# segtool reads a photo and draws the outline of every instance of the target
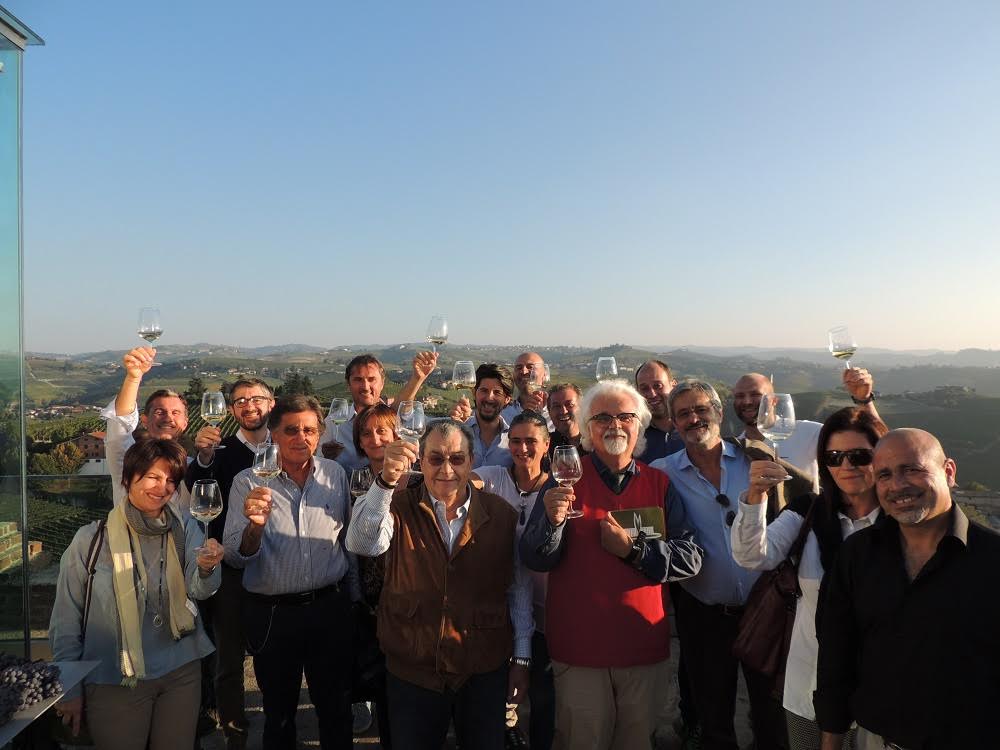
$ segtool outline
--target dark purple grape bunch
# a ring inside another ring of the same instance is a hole
[[[0,725],[5,724],[16,711],[23,710],[38,702],[60,694],[63,690],[58,667],[40,660],[32,662],[20,657],[3,653],[0,657]]]

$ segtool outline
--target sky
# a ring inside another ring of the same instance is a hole
[[[847,323],[861,346],[901,349],[1000,348],[1000,253],[1000,4],[993,2],[519,2],[189,2],[0,0],[47,43],[27,50],[24,70],[24,220],[26,349],[70,353],[134,346],[137,308],[152,304],[163,311],[164,344],[204,342],[245,346],[292,343],[326,346],[420,341],[432,314],[447,314],[452,343],[604,346],[608,344],[823,347],[828,327]]]

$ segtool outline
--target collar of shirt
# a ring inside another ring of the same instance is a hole
[[[639,474],[639,468],[634,459],[631,459],[629,465],[624,468],[621,472],[614,472],[601,461],[596,453],[590,453],[593,463],[603,483],[610,489],[618,493],[623,490],[632,476]]]
[[[471,502],[471,488],[467,486],[467,492],[466,501],[457,509],[456,516],[459,518],[463,518],[468,512]],[[428,491],[428,496],[432,503],[433,508],[436,510],[440,507],[446,514],[447,508],[445,503],[437,499]]]
[[[691,462],[686,449],[678,452],[677,462],[679,470],[692,470],[697,471],[697,467]],[[737,451],[737,447],[728,440],[722,440],[722,458],[735,458],[738,456]]]
[[[840,511],[836,512],[838,517],[842,534],[842,538],[847,538],[850,534],[867,527],[875,524],[881,510],[877,505],[870,513],[858,519],[852,519]]]
[[[474,412],[465,423],[471,427],[477,438],[482,434],[479,426],[477,414]],[[509,430],[509,425],[502,415],[501,413],[498,417],[500,425],[500,434],[506,434]]]
[[[236,433],[236,438],[247,447],[252,452],[256,453],[261,443],[252,443],[244,434],[241,427]],[[264,440],[261,442],[265,443],[270,440],[270,432],[268,430]]]
[[[939,543],[938,550],[947,539],[952,539],[957,543],[961,544],[963,548],[968,546],[968,538],[969,520],[960,507],[953,499],[949,514],[949,528],[945,535]],[[885,539],[892,539],[898,546],[900,539],[899,523],[888,514],[883,514],[873,526],[875,532]]]

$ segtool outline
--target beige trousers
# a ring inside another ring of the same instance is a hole
[[[117,685],[87,685],[85,689],[85,712],[87,723],[97,750],[146,750],[174,750],[191,748],[194,744],[201,690],[201,665],[199,660],[195,660],[159,678],[141,681],[134,689]]]
[[[652,746],[652,738],[659,709],[658,701],[666,692],[668,661],[636,667],[599,669],[573,666],[552,661],[556,700],[554,750],[649,750]]]

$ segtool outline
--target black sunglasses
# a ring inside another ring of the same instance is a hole
[[[828,467],[837,467],[841,466],[845,457],[853,467],[867,466],[871,464],[873,460],[873,450],[866,448],[858,448],[844,451],[838,451],[832,450],[823,452],[823,464]]]
[[[715,498],[716,502],[720,504],[723,507],[728,508],[731,506],[731,502],[727,495],[720,493]],[[725,522],[727,527],[732,527],[735,519],[735,513],[733,510],[729,510],[725,517]]]

